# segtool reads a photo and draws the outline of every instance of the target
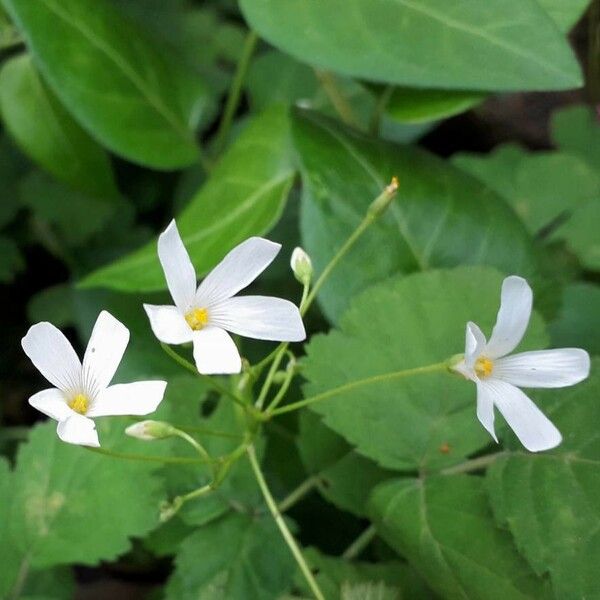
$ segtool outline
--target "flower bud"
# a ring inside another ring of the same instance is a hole
[[[169,437],[173,434],[174,428],[169,423],[150,420],[147,420],[138,422],[126,428],[125,433],[130,436],[139,439],[147,441],[158,439],[163,439]]]
[[[312,280],[313,270],[312,262],[309,256],[302,248],[296,247],[292,254],[290,263],[294,274],[297,280],[304,285],[307,285]]]
[[[376,218],[384,212],[388,208],[397,192],[399,188],[399,182],[398,178],[394,176],[381,194],[372,202],[367,211],[368,215],[373,218]]]

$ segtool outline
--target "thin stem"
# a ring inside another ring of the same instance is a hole
[[[281,514],[264,478],[261,468],[256,456],[254,446],[250,445],[247,449],[247,454],[255,476],[266,503],[282,535],[299,566],[312,592],[317,600],[326,600],[304,558],[298,545],[288,528]]]
[[[197,489],[179,497],[183,503],[188,501],[205,495],[213,490],[212,484],[207,484]]]
[[[168,356],[181,366],[206,382],[223,395],[227,396],[242,407],[246,408],[245,403],[229,389],[210,376],[200,373],[195,366],[176,352],[168,345],[164,343],[160,343],[162,348]]]
[[[292,380],[296,372],[296,362],[294,356],[288,351],[290,358],[288,365],[286,369],[286,376],[277,393],[265,412],[269,413],[276,408],[283,399],[288,390]]]
[[[345,560],[351,560],[359,556],[370,543],[376,537],[377,533],[375,526],[371,525],[357,537],[355,541],[343,552],[342,557]]]
[[[105,449],[86,446],[82,446],[92,452],[115,458],[130,460],[134,460],[146,462],[155,462],[173,464],[198,464],[196,463],[209,464],[215,461],[211,460],[207,460],[202,458],[182,457],[176,456],[164,457],[148,455],[143,455],[128,453],[117,452]]]
[[[9,596],[7,597],[11,600],[17,600],[21,595],[29,574],[30,564],[30,555],[28,554],[24,556],[20,565],[16,580]]]
[[[213,461],[212,457],[210,455],[201,443],[200,443],[188,434],[183,431],[174,428],[173,435],[178,437],[189,443],[191,446],[195,448],[199,455],[203,458],[209,463]]]
[[[363,130],[361,123],[350,104],[347,100],[337,84],[334,75],[327,71],[315,69],[315,74],[331,103],[343,122],[359,130]]]
[[[278,508],[281,513],[284,513],[315,488],[319,485],[320,481],[319,477],[315,475],[308,478],[303,482],[279,503]]]
[[[252,30],[247,33],[242,52],[231,84],[221,120],[215,138],[213,149],[218,156],[224,146],[232,124],[233,118],[237,109],[250,62],[258,41],[258,35]]]
[[[427,373],[447,370],[447,361],[430,365],[397,371],[374,376],[354,381],[291,404],[279,408],[270,413],[272,416],[282,414],[296,410],[303,407],[364,386]]]
[[[500,458],[509,454],[505,451],[495,453],[469,460],[442,470],[441,475],[451,475],[471,472],[480,470],[494,463],[499,458]]]
[[[172,423],[173,426],[178,429],[190,433],[196,433],[200,435],[204,435],[214,437],[219,437],[233,439],[240,439],[243,435],[234,433],[198,427],[184,426]]]

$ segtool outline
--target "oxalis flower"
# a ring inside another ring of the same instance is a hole
[[[555,388],[573,385],[585,379],[589,375],[590,363],[589,355],[583,349],[569,348],[525,352],[507,356],[521,342],[530,318],[532,306],[532,290],[525,279],[512,275],[503,281],[500,308],[489,342],[475,323],[469,322],[466,329],[466,345],[464,359],[453,368],[477,384],[477,416],[481,423],[497,442],[494,427],[494,407],[497,407],[524,447],[533,452],[545,450],[555,447],[562,441],[561,433],[520,388]]]
[[[82,364],[70,343],[60,330],[48,322],[43,322],[33,325],[22,340],[22,347],[35,366],[54,387],[37,393],[29,399],[30,405],[51,418],[58,421],[57,433],[60,439],[69,443],[96,447],[100,445],[93,418],[104,416],[129,415],[145,415],[153,412],[162,400],[166,386],[166,381],[146,381],[124,384],[109,385],[121,360],[129,340],[129,330],[108,312],[102,311],[96,320]]]
[[[260,296],[246,296],[234,297],[238,292],[248,286],[275,258],[281,248],[280,244],[256,237],[250,238],[231,250],[197,287],[195,271],[178,231],[175,221],[172,221],[165,231],[158,237],[158,254],[175,306],[162,306],[144,305],[154,333],[160,341],[169,344],[193,343],[193,353],[198,372],[205,374],[218,374],[237,373],[241,371],[241,358],[229,332],[251,338],[276,341],[302,341],[306,336],[299,310],[293,303],[279,298]]]

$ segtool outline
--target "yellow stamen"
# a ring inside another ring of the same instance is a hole
[[[481,378],[485,378],[490,376],[493,370],[493,361],[485,357],[481,357],[476,360],[474,367],[475,373]]]
[[[88,399],[85,395],[81,394],[77,394],[68,404],[71,409],[78,413],[82,415],[86,414],[89,407],[89,403]]]
[[[207,309],[203,308],[197,308],[199,309],[194,309],[184,316],[189,326],[194,330],[201,330],[208,322],[208,313]]]

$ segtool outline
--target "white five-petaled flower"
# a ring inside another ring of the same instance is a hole
[[[289,301],[273,297],[257,296],[234,296],[241,290],[247,287],[274,259],[281,248],[279,244],[257,237],[252,237],[235,247],[208,275],[198,287],[194,268],[173,220],[158,239],[158,253],[175,306],[162,306],[144,305],[154,333],[160,341],[169,344],[179,344],[193,342],[193,354],[199,372],[205,374],[239,373],[241,369],[241,358],[229,332],[251,338],[276,341],[302,341],[306,336],[299,309]]]
[[[523,337],[530,318],[532,306],[532,290],[525,279],[515,276],[505,278],[502,287],[500,308],[489,342],[475,323],[469,322],[466,329],[466,346],[464,359],[453,368],[477,384],[477,416],[481,423],[497,442],[494,427],[494,406],[496,406],[525,448],[533,452],[546,450],[559,445],[562,440],[560,432],[520,388],[557,388],[576,384],[588,376],[590,367],[589,355],[583,349],[569,348],[525,352],[506,356],[515,349]]]
[[[96,320],[82,364],[70,343],[60,330],[48,322],[43,322],[33,325],[22,340],[22,347],[35,366],[54,387],[37,393],[29,399],[30,405],[58,422],[57,432],[60,439],[68,443],[91,446],[100,446],[93,417],[124,415],[145,415],[153,412],[162,400],[166,385],[165,381],[146,381],[124,384],[109,385],[121,360],[129,340],[129,330],[108,312],[102,311]]]

